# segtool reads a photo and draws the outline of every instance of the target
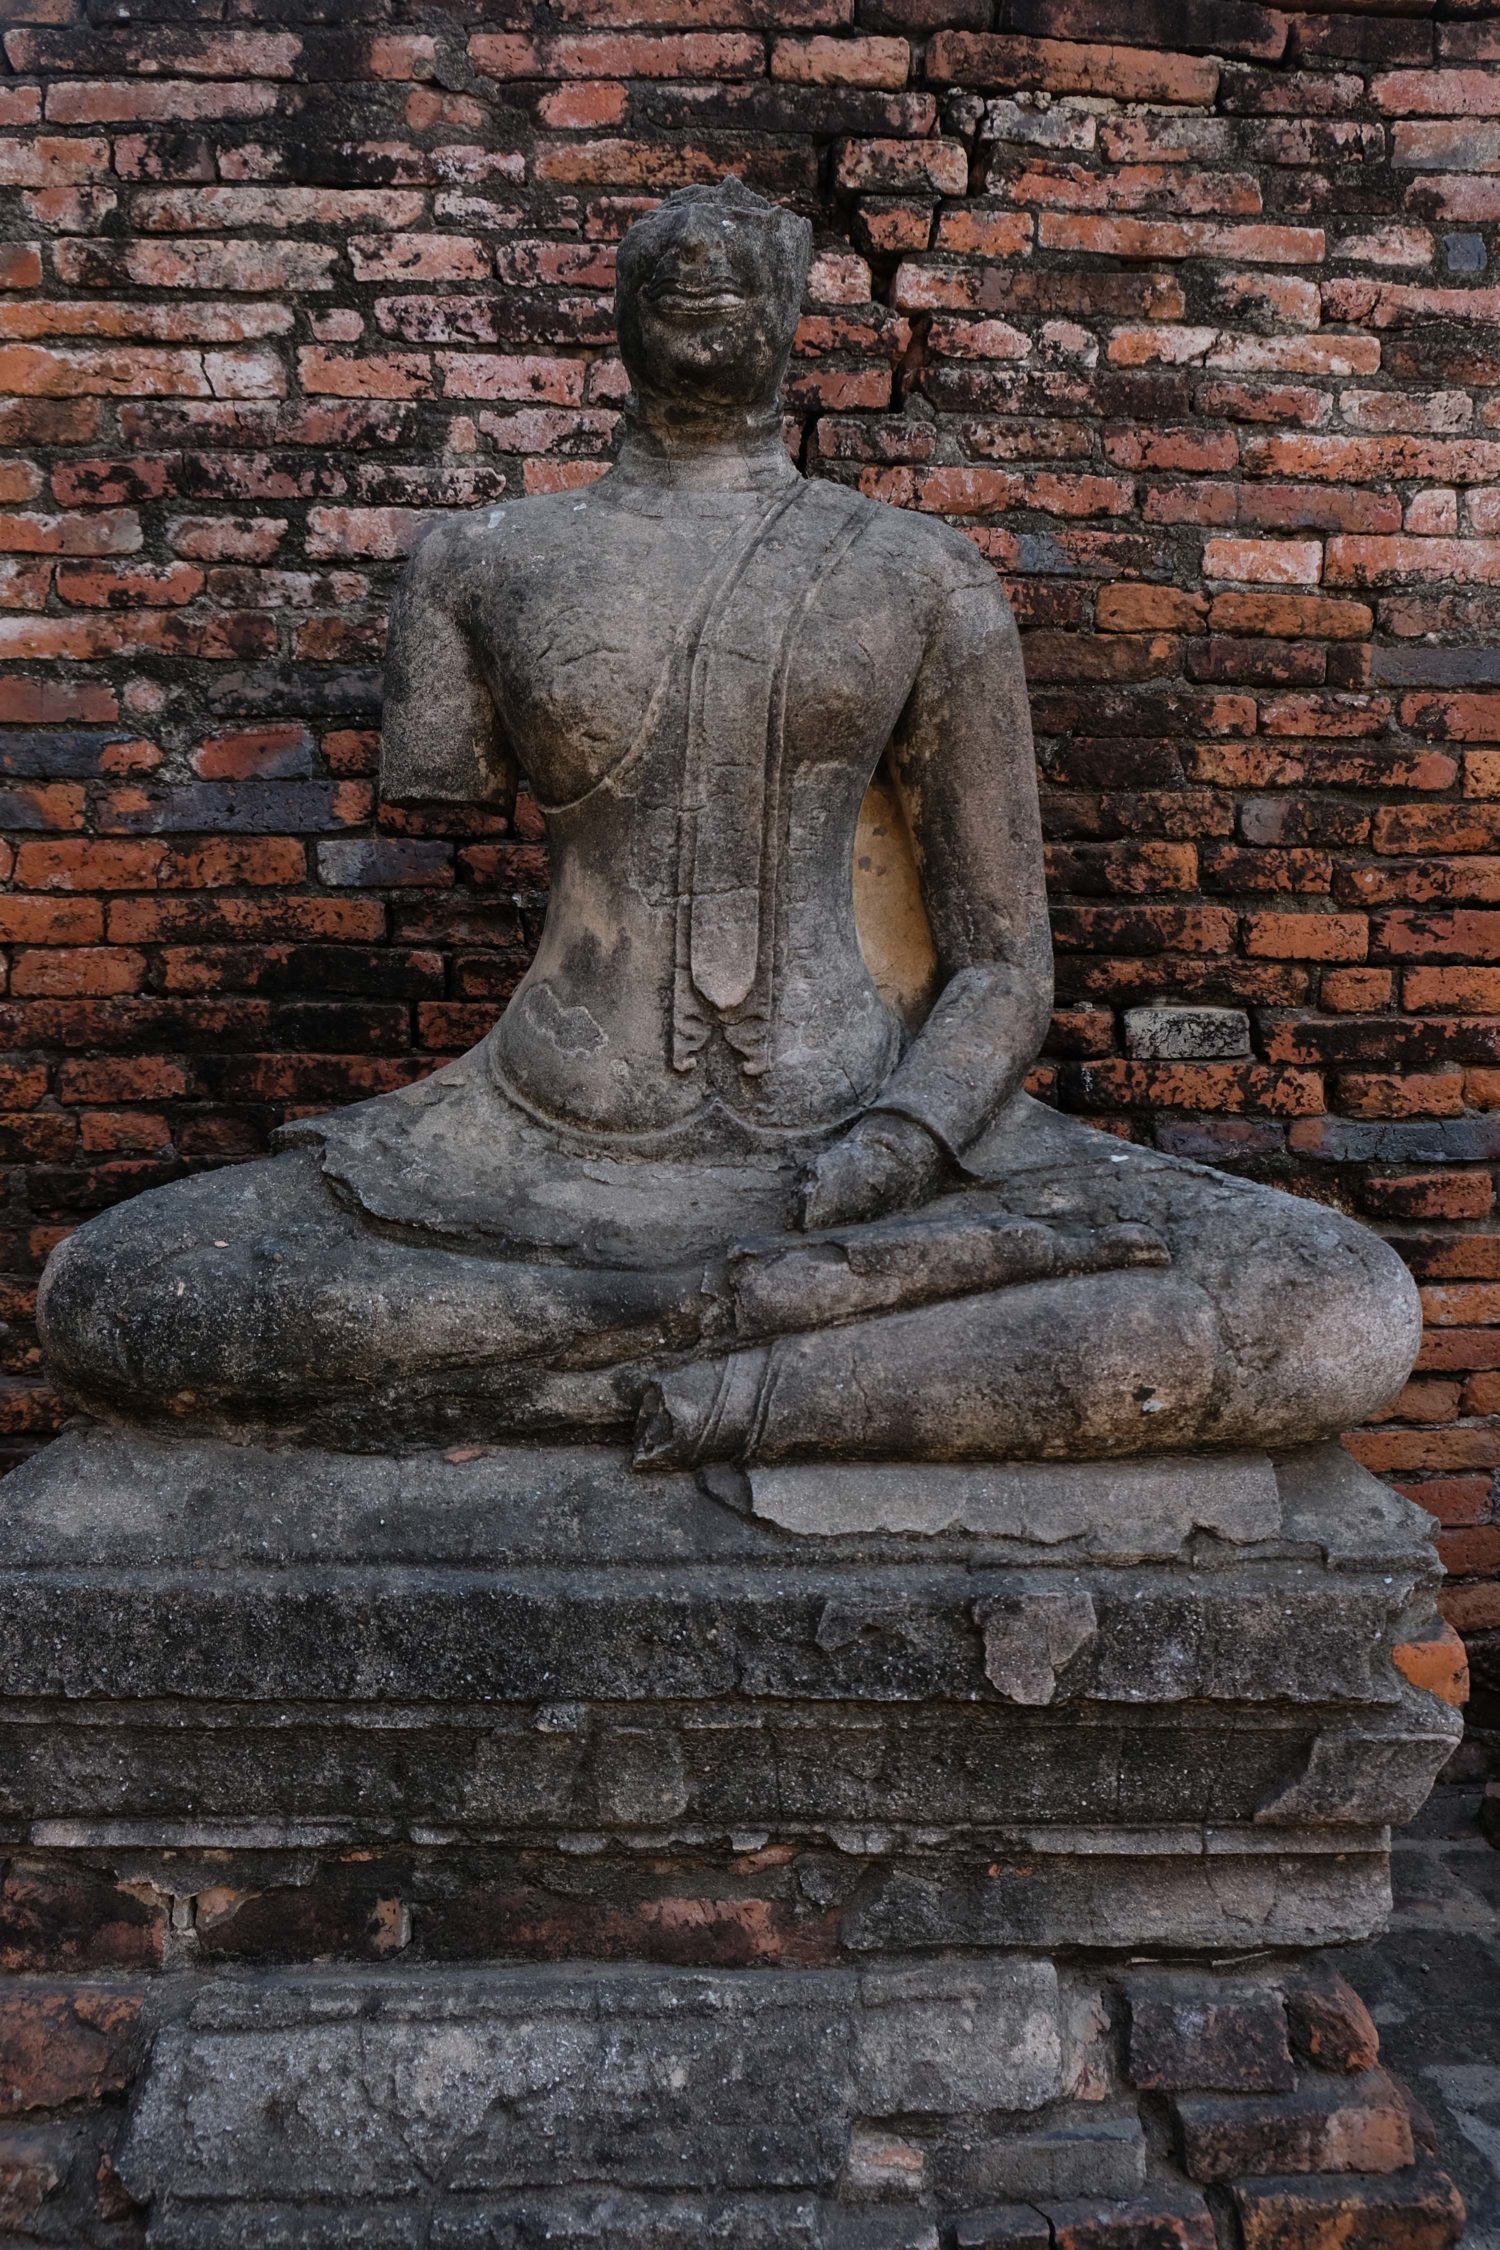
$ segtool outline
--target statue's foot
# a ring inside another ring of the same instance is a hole
[[[689,1363],[659,1375],[645,1386],[637,1416],[633,1460],[638,1469],[687,1467],[713,1461],[737,1461],[754,1457],[770,1389],[770,1371],[776,1346],[763,1346]],[[863,1339],[864,1326],[841,1333]],[[807,1338],[783,1340],[793,1348]]]
[[[1056,1119],[1059,1163],[993,1182],[996,1207],[1018,1214],[1066,1209],[1070,1228],[1100,1244],[1168,1245],[1172,1263],[1140,1262],[980,1288],[851,1319],[842,1296],[828,1324],[658,1371],[636,1428],[636,1460],[643,1468],[820,1458],[990,1459],[1107,1458],[1196,1448],[1287,1447],[1333,1437],[1370,1417],[1401,1387],[1415,1351],[1421,1324],[1415,1289],[1401,1261],[1378,1237],[1321,1206],[1127,1146]]]
[[[632,1452],[633,1466],[642,1470],[681,1465],[679,1457],[679,1435],[671,1414],[666,1409],[659,1383],[653,1380],[645,1385],[637,1412]]]

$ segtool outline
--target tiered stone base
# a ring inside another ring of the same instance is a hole
[[[746,1479],[638,1478],[611,1454],[282,1455],[76,1432],[10,1479],[0,1545],[0,1802],[8,1860],[0,1921],[0,2221],[12,2240],[193,2250],[359,2244],[367,2250],[986,2250],[1442,2250],[1463,2222],[1422,2123],[1380,2066],[1369,2016],[1315,1953],[1378,1928],[1387,1904],[1387,1823],[1416,1809],[1453,1737],[1426,1519],[1330,1447],[1273,1463],[1254,1455],[1080,1468],[788,1471]]]

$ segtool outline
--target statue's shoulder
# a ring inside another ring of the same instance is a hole
[[[435,516],[419,534],[408,567],[431,584],[440,586],[446,579],[457,592],[477,570],[492,572],[513,556],[531,555],[550,546],[575,543],[590,506],[586,488],[518,498]]]
[[[994,570],[969,539],[940,517],[876,500],[847,485],[827,483],[811,488],[838,495],[838,503],[860,521],[860,547],[865,557],[897,574],[907,586],[932,604],[934,613],[954,595],[966,592],[987,593],[1006,615],[1009,608]]]
[[[493,541],[504,507],[494,506],[434,515],[420,530],[406,561],[407,583],[429,599],[460,591],[471,566]]]

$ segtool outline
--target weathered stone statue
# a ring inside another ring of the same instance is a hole
[[[277,1158],[150,1193],[75,1233],[48,1270],[41,1318],[53,1367],[80,1401],[100,1411],[360,1444],[439,1436],[635,1438],[641,1463],[849,1456],[1062,1458],[1314,1440],[1358,1422],[1401,1383],[1417,1342],[1416,1295],[1398,1259],[1371,1234],[1320,1207],[1127,1145],[1049,1113],[1018,1090],[1049,1021],[1049,954],[1028,709],[1015,628],[990,570],[960,534],[796,472],[783,447],[778,403],[811,249],[808,225],[732,182],[683,192],[629,231],[619,259],[619,338],[635,389],[618,464],[591,488],[475,512],[433,530],[414,556],[393,612],[381,781],[390,798],[510,803],[522,777],[547,815],[555,882],[538,958],[489,1038],[419,1086],[289,1130]],[[859,927],[852,864],[862,800],[878,779],[895,831]],[[892,927],[904,914],[936,954],[928,990],[893,960]],[[899,891],[913,872],[927,928]]]

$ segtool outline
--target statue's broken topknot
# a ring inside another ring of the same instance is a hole
[[[738,175],[730,173],[717,183],[692,185],[672,191],[655,210],[634,222],[623,239],[622,253],[633,237],[666,215],[689,209],[707,209],[727,218],[768,224],[801,256],[804,274],[811,258],[812,228],[808,220],[753,190]]]
[[[721,202],[747,214],[787,218],[793,216],[781,206],[752,189],[736,173],[729,173],[719,182],[694,184],[672,191],[658,208],[667,209],[692,203]]]

